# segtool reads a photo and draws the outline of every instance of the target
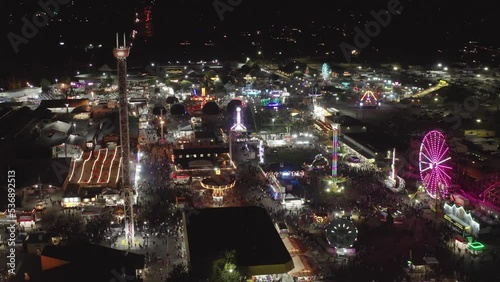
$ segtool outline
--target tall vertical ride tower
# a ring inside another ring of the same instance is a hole
[[[340,125],[335,123],[333,124],[332,125],[332,145],[333,149],[332,158],[332,176],[335,182],[337,180],[338,172],[338,166],[337,168],[338,162],[338,149],[339,143],[338,141]]]
[[[116,36],[116,47],[113,51],[115,58],[117,58],[118,82],[119,104],[120,134],[120,139],[122,151],[121,182],[122,180],[122,193],[124,198],[125,228],[127,243],[130,249],[134,243],[134,229],[133,206],[133,201],[134,191],[131,183],[130,174],[130,155],[129,132],[129,119],[128,110],[127,87],[127,67],[126,60],[130,53],[130,48],[127,47],[125,35],[123,37],[123,46],[119,45],[118,33]]]

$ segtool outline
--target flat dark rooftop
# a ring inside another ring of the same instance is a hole
[[[343,134],[353,139],[359,143],[376,152],[385,152],[395,147],[395,141],[393,136],[388,136],[383,133],[371,131],[372,132],[348,133]]]
[[[256,207],[229,207],[227,208],[214,208],[200,209],[189,217],[187,228],[191,266],[194,272],[206,274],[210,272],[213,260],[222,257],[225,250],[236,250],[237,265],[241,268],[248,268],[254,266],[284,265],[292,260],[274,225],[268,213],[264,208]]]
[[[216,139],[216,135],[215,132],[211,131],[198,131],[196,132],[195,133],[195,139]]]
[[[36,158],[32,159],[17,159],[13,162],[10,163],[11,169],[16,171],[16,187],[20,189],[29,186],[41,183],[45,185],[52,185],[58,187],[62,187],[65,180],[69,172],[71,162],[71,158],[61,158],[43,159]]]
[[[59,99],[55,100],[42,100],[39,106],[39,108],[47,109],[50,108],[65,108],[67,103],[68,105],[69,103],[69,107],[74,108],[81,106],[89,105],[89,99]]]
[[[364,123],[352,117],[348,116],[340,115],[342,116],[329,116],[325,117],[327,120],[331,122],[340,124],[342,126],[361,126],[365,125]]]

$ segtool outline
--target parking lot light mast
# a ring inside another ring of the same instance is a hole
[[[160,142],[164,141],[163,140],[163,134],[164,136],[163,132],[163,128],[164,124],[165,123],[163,119],[162,118],[160,122],[161,126],[161,133]]]
[[[40,195],[40,201],[43,201],[43,193],[41,179],[39,174],[38,176],[38,183]]]

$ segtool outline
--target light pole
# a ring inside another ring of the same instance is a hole
[[[272,118],[272,130],[274,133],[274,126],[275,118]]]
[[[161,126],[161,135],[160,142],[164,141],[163,140],[163,129],[164,121],[162,118],[160,122]]]
[[[64,146],[65,154],[65,158],[67,158],[67,144],[65,141]],[[67,103],[65,104],[66,108],[66,112],[69,117],[69,103]]]

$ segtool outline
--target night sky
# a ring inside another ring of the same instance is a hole
[[[268,38],[277,35],[286,27],[301,29],[301,34],[293,35],[298,39],[295,46],[282,46],[307,55],[315,52],[318,43],[325,43],[328,49],[340,54],[339,44],[344,41],[352,44],[354,27],[363,29],[366,22],[373,19],[369,12],[387,9],[388,1],[290,1],[242,0],[232,11],[225,12],[221,21],[214,7],[214,1],[184,0],[154,2],[152,15],[154,36],[145,43],[141,41],[134,42],[135,51],[131,57],[132,63],[141,64],[154,60],[195,59],[226,55],[230,58],[236,58],[246,52],[254,52],[257,48],[249,44],[257,38],[244,41],[239,36],[242,31],[253,33],[260,29],[264,35],[259,39],[265,52],[267,46],[279,46]],[[143,9],[145,1],[130,1],[106,0],[74,0],[65,5],[60,5],[59,12],[49,24],[39,29],[35,36],[26,44],[21,44],[16,55],[7,36],[11,32],[21,35],[23,15],[30,19],[40,8],[36,1],[18,0],[8,0],[0,11],[1,61],[0,78],[7,75],[32,76],[41,71],[55,73],[62,69],[72,71],[92,60],[97,64],[112,62],[111,49],[116,31],[129,33],[133,30],[134,13]],[[371,39],[369,46],[364,49],[364,59],[401,60],[412,63],[443,58],[456,61],[457,51],[468,41],[477,41],[482,45],[498,50],[498,38],[494,28],[500,26],[494,1],[457,2],[453,1],[407,1],[400,1],[403,8],[402,14],[393,16],[388,26],[382,29],[379,35]],[[85,50],[85,46],[92,43],[104,45],[100,50]],[[210,39],[217,47],[210,49],[198,48]],[[187,50],[179,47],[179,41],[189,41],[193,44]],[[64,40],[64,47],[58,44]],[[220,0],[221,4],[229,0]]]

